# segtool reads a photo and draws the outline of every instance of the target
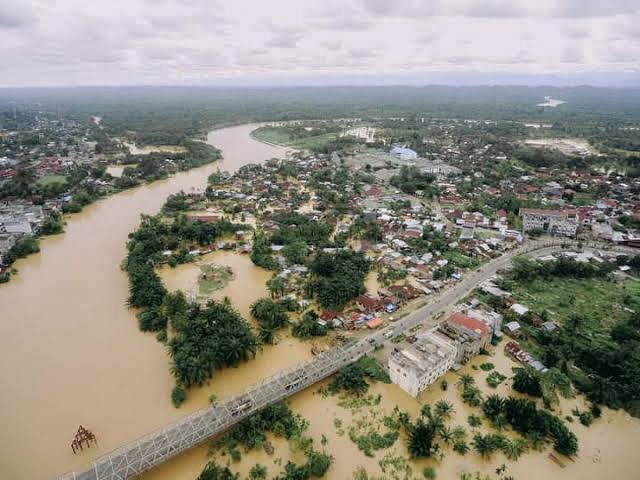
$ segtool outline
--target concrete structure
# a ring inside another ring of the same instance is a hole
[[[122,480],[132,478],[178,454],[224,431],[241,420],[255,413],[266,406],[283,399],[314,384],[373,350],[377,342],[363,340],[346,347],[339,347],[319,354],[294,368],[265,379],[238,395],[214,403],[129,444],[123,446],[97,459],[92,468],[79,473],[71,472],[62,475],[58,480]]]
[[[448,338],[456,348],[456,363],[460,364],[465,363],[472,358],[479,354],[480,350],[485,347],[490,340],[489,329],[485,323],[477,319],[468,316],[458,311],[452,315],[443,323],[439,327],[439,332]]]
[[[496,333],[501,331],[502,327],[503,316],[495,311],[489,311],[477,309],[472,309],[467,311],[468,316],[484,322],[489,328],[491,333],[495,335]]]
[[[575,237],[578,229],[579,221],[577,211],[573,210],[557,210],[535,209],[520,209],[519,213],[522,218],[523,224],[523,230],[525,233],[533,230],[540,230],[545,233],[555,236],[562,235],[571,237]]]
[[[431,331],[420,337],[413,345],[402,350],[394,349],[388,359],[389,374],[392,381],[409,394],[415,397],[425,388],[434,382],[454,365],[457,352],[456,347],[445,337],[434,331]]]

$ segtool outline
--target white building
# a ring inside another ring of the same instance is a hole
[[[395,147],[391,149],[390,153],[395,156],[402,160],[413,160],[417,159],[417,153],[411,149],[403,147]]]
[[[576,210],[557,210],[535,209],[520,209],[520,213],[523,223],[523,231],[539,230],[552,235],[563,235],[571,237],[575,237],[577,232],[579,222]]]
[[[490,330],[494,335],[498,332],[500,332],[502,327],[503,316],[496,312],[491,312],[484,310],[475,309],[471,309],[466,312],[469,317],[477,319],[484,322]]]
[[[425,388],[447,372],[455,363],[457,348],[446,337],[431,331],[420,337],[413,345],[402,350],[395,350],[389,355],[388,364],[390,377],[393,382],[409,394],[415,397]]]

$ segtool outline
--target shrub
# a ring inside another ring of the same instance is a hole
[[[183,387],[179,385],[175,385],[172,391],[171,396],[172,402],[175,408],[179,408],[186,399],[186,392]]]

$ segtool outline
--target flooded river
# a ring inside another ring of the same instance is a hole
[[[2,390],[0,397],[0,479],[45,479],[68,470],[85,468],[95,457],[208,403],[211,394],[221,397],[238,392],[263,377],[296,363],[309,355],[309,345],[284,336],[276,347],[265,347],[254,361],[218,373],[210,385],[189,392],[189,400],[177,411],[168,400],[173,383],[164,349],[152,334],[140,334],[134,315],[124,305],[127,294],[126,276],[119,269],[128,233],[137,226],[140,214],[156,212],[170,193],[205,185],[207,175],[217,168],[233,170],[244,164],[284,154],[282,149],[258,143],[248,135],[254,127],[245,125],[211,132],[209,142],[223,150],[223,161],[105,199],[68,220],[67,234],[43,240],[42,253],[16,263],[20,273],[0,289],[0,383]],[[554,478],[565,479],[635,478],[634,448],[640,441],[640,423],[621,412],[608,412],[588,430],[575,422],[570,426],[580,437],[581,453],[577,461],[561,469],[541,453],[528,454],[508,469],[518,479]],[[327,451],[337,459],[326,478],[343,480],[350,478],[359,464],[378,476],[380,453],[374,458],[365,457],[345,435],[338,435],[332,419],[339,418],[348,426],[352,413],[338,406],[334,397],[326,398],[314,394],[315,386],[293,397],[291,407],[310,421],[310,433],[318,442],[322,433],[328,438]],[[228,297],[245,316],[252,301],[267,294],[263,283],[270,274],[252,265],[248,257],[229,252],[214,252],[201,260],[231,267],[235,276],[224,288],[212,294],[214,298]],[[143,475],[145,480],[194,479],[207,461],[205,446],[193,450]],[[489,474],[505,459],[499,455],[489,464],[470,454],[463,458],[449,452],[443,462],[434,465],[440,479],[456,479],[461,471],[479,469]],[[392,385],[376,385],[371,390],[384,396],[379,408],[389,411],[396,405],[416,415],[421,404]],[[276,454],[270,458],[263,451],[245,454],[238,469],[245,474],[257,461],[269,467],[271,475],[282,469],[272,464],[275,458],[289,459],[287,445],[275,440]],[[184,265],[174,269],[162,269],[161,276],[169,289],[192,287],[199,271],[197,265]],[[421,399],[432,403],[443,397],[457,405],[453,424],[464,424],[468,412],[456,399],[454,373],[448,373],[450,388],[446,393],[434,388]],[[75,456],[68,445],[80,423],[94,431],[100,444]],[[498,354],[492,361],[501,372],[509,374],[510,362]],[[391,450],[406,457],[405,446],[399,441]],[[414,477],[420,477],[424,461],[413,465]],[[484,372],[473,372],[482,387]],[[375,286],[375,276],[371,276],[367,285]]]
[[[41,253],[15,263],[20,273],[8,284],[0,286],[0,384],[2,391],[0,398],[0,478],[16,480],[48,478],[65,471],[86,466],[97,455],[148,432],[206,403],[197,395],[181,409],[175,410],[169,400],[172,381],[164,348],[153,336],[140,333],[133,313],[126,308],[127,278],[118,266],[125,253],[126,236],[138,225],[140,213],[156,213],[169,194],[205,185],[207,176],[217,169],[234,170],[245,164],[284,155],[284,149],[265,145],[251,139],[249,134],[256,126],[245,125],[213,131],[207,141],[223,150],[224,159],[219,162],[176,175],[169,179],[118,194],[95,204],[69,219],[65,234],[43,240]],[[80,423],[96,433],[100,445],[80,455],[73,455],[69,445]],[[240,369],[233,369],[225,377],[225,392],[244,387],[235,385],[241,380]],[[248,382],[278,366],[272,362],[262,369],[254,368]]]

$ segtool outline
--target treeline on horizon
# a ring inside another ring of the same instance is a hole
[[[101,116],[104,133],[114,136],[125,136],[143,145],[156,143],[181,144],[190,138],[201,136],[212,127],[242,122],[341,118],[345,117],[376,118],[401,117],[452,118],[587,123],[600,122],[622,126],[640,121],[640,88],[483,86],[472,87],[434,86],[416,87],[406,86],[368,87],[247,87],[243,88],[203,87],[92,87],[0,89],[0,128],[10,128],[17,115],[25,109],[44,115],[59,116],[90,122],[93,115]],[[567,102],[556,108],[539,107],[546,95]]]

